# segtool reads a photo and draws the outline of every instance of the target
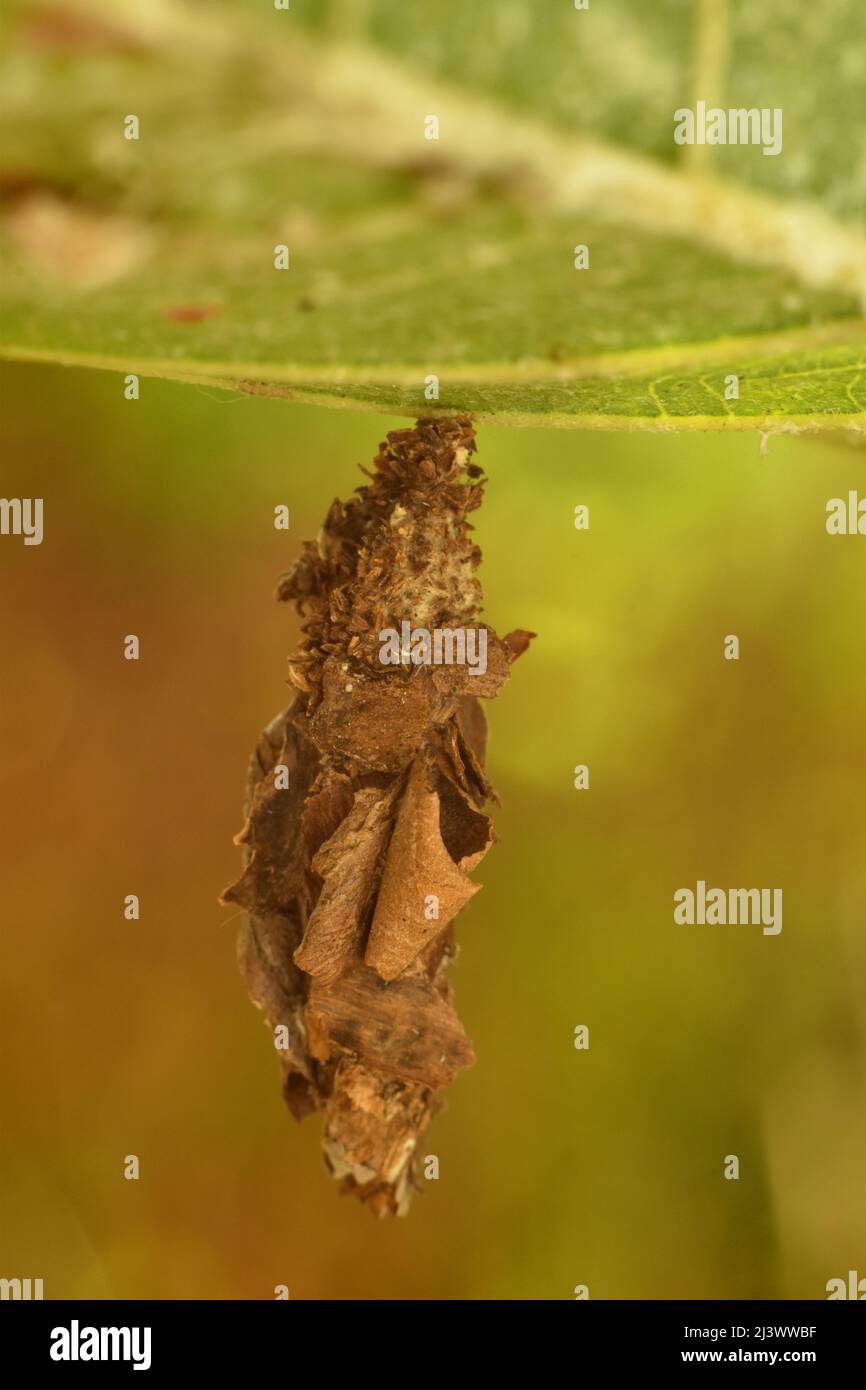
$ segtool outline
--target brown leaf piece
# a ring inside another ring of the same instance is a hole
[[[422,949],[446,927],[481,886],[470,879],[463,866],[473,865],[489,846],[491,833],[486,833],[482,851],[455,862],[444,843],[440,826],[442,808],[438,793],[428,785],[428,776],[423,760],[417,758],[401,803],[388,848],[364,959],[386,981],[394,980],[408,967]]]
[[[367,787],[356,792],[352,809],[312,860],[312,870],[323,878],[323,887],[309,920],[302,944],[294,953],[295,964],[324,983],[337,979],[351,964],[361,948],[368,909],[374,895],[380,861],[389,842],[396,788]]]
[[[484,484],[469,418],[421,419],[414,428],[394,431],[380,447],[370,479],[348,502],[333,502],[317,541],[306,543],[294,567],[278,584],[277,598],[294,603],[303,620],[300,648],[289,664],[295,699],[265,730],[250,762],[243,830],[244,870],[222,898],[247,910],[238,956],[251,997],[273,1032],[286,1102],[296,1118],[323,1111],[325,1161],[342,1186],[382,1216],[405,1212],[413,1189],[421,1139],[457,1071],[474,1061],[471,1045],[454,1009],[446,971],[455,955],[454,919],[480,886],[469,877],[494,840],[485,805],[496,797],[484,773],[486,725],[479,698],[494,698],[534,634],[518,629],[502,639],[480,621],[479,551],[466,516],[481,503]]]

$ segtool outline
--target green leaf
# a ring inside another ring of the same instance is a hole
[[[860,0],[826,0],[821,8],[742,0],[593,1],[581,12],[568,0],[503,0],[495,6],[461,0],[294,0],[285,12],[266,0],[208,3],[72,0],[61,9],[13,4],[4,25],[0,102],[5,157],[0,168],[0,249],[5,265],[0,353],[9,357],[84,365],[410,415],[459,410],[508,423],[613,428],[866,428],[866,247],[862,75],[866,59],[866,12]],[[701,97],[711,105],[783,109],[783,151],[766,157],[759,146],[676,145],[673,113]],[[123,138],[124,118],[139,117],[140,139]],[[289,247],[289,269],[274,269],[278,245]],[[439,140],[423,138],[429,115],[439,118]],[[589,268],[575,269],[577,245],[589,247]]]

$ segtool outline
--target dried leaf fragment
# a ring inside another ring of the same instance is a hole
[[[313,984],[306,1010],[308,1044],[311,1055],[326,1062],[336,1050],[360,1058],[380,1076],[418,1083],[436,1091],[449,1085],[457,1071],[475,1061],[472,1047],[453,1008],[445,995],[423,976],[405,976],[387,983],[365,966],[357,966],[330,985]]]
[[[415,764],[400,806],[389,844],[364,960],[385,980],[394,980],[408,967],[422,949],[446,927],[481,886],[470,879],[461,862],[455,863],[443,841],[440,826],[441,808],[439,794],[428,785],[426,768],[420,758]]]
[[[312,868],[323,880],[323,887],[309,920],[302,944],[294,953],[295,963],[312,976],[326,983],[339,977],[349,966],[360,951],[365,923],[365,915],[373,897],[378,879],[377,866],[389,842],[396,786],[384,791],[377,787],[366,787],[355,792],[353,807],[334,833],[317,852],[312,861]]]

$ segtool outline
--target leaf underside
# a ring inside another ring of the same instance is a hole
[[[463,412],[504,423],[635,429],[866,428],[866,171],[863,154],[866,12],[858,0],[830,0],[819,12],[773,0],[761,6],[613,0],[603,6],[466,5],[462,0],[292,2],[288,12],[248,0],[206,6],[75,0],[61,7],[12,4],[4,22],[0,106],[5,154],[0,165],[0,249],[4,262],[2,356],[194,381],[271,395],[410,415]],[[717,105],[783,109],[783,152],[766,158],[758,146],[678,147],[673,142],[673,111],[700,98]],[[139,116],[140,139],[123,139],[124,118]],[[424,140],[425,118],[439,116],[440,140]],[[573,266],[578,243],[589,248],[589,269]],[[273,266],[278,244],[289,247],[289,269]]]

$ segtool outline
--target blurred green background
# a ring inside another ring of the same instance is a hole
[[[490,771],[504,803],[495,816],[500,842],[475,875],[485,887],[459,920],[456,999],[479,1060],[458,1078],[425,1146],[442,1167],[401,1222],[381,1223],[339,1195],[320,1162],[318,1120],[296,1126],[283,1107],[272,1046],[235,970],[235,921],[216,899],[236,872],[245,762],[260,729],[283,705],[296,621],[270,594],[335,495],[348,495],[394,421],[144,380],[139,402],[124,401],[122,376],[6,365],[0,374],[7,436],[2,495],[45,497],[44,545],[0,538],[2,889],[0,1275],[44,1277],[46,1297],[267,1298],[284,1282],[294,1298],[567,1298],[584,1282],[593,1298],[824,1298],[826,1280],[866,1266],[866,1034],[863,1013],[866,797],[866,540],[826,536],[825,502],[865,483],[862,448],[777,436],[762,456],[757,437],[598,435],[483,429],[477,455],[491,479],[477,526],[488,620],[500,631],[531,626],[540,637],[491,711]],[[785,930],[673,926],[672,892],[701,878],[726,886],[782,886]],[[122,660],[122,638],[140,635],[141,663]],[[724,634],[740,635],[740,663],[722,660]],[[291,507],[289,535],[272,529],[275,504]],[[123,920],[123,897],[140,894],[141,922]],[[124,1155],[140,1156],[141,1181],[123,1180]],[[724,1181],[724,1155],[740,1155],[740,1182]],[[573,790],[573,767],[590,765],[591,790]],[[573,530],[575,504],[590,506],[591,530]],[[574,1026],[590,1026],[590,1050],[574,1051]]]

